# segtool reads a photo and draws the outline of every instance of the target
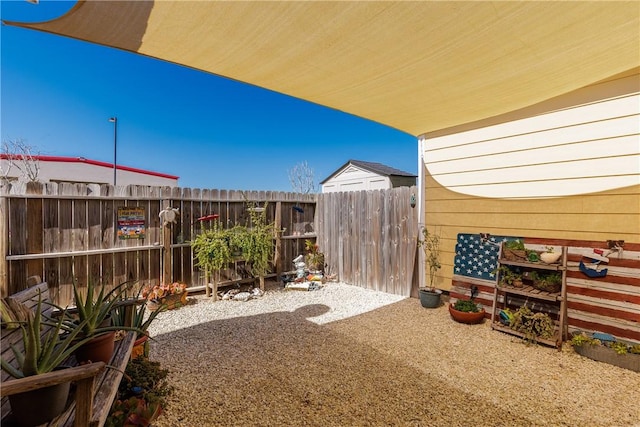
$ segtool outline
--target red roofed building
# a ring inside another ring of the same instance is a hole
[[[57,182],[114,184],[114,167],[113,163],[92,160],[80,157],[45,156],[41,155],[30,156],[30,160],[23,160],[21,155],[16,155],[1,153],[0,158],[0,170],[2,174],[1,178],[11,181],[30,181],[26,174],[20,169],[25,167],[25,161],[32,172],[37,166],[37,181],[44,182]],[[174,187],[178,186],[178,176],[120,165],[116,166],[115,172],[116,184],[120,186],[133,185],[168,186]]]

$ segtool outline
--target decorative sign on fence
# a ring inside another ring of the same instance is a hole
[[[123,240],[128,239],[144,239],[145,235],[145,211],[144,207],[119,207],[117,214],[118,229],[117,233],[119,239]]]

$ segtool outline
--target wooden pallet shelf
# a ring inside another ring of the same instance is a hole
[[[562,247],[561,261],[557,263],[547,264],[540,262],[532,262],[507,260],[502,257],[504,242],[500,249],[498,259],[498,271],[502,265],[528,270],[557,271],[561,273],[562,281],[560,292],[549,292],[541,290],[529,285],[525,285],[521,287],[503,286],[500,281],[501,277],[500,273],[496,274],[491,322],[492,329],[518,336],[526,339],[526,335],[498,322],[500,311],[506,308],[509,294],[524,297],[528,300],[532,299],[537,300],[558,308],[557,313],[557,318],[553,319],[556,326],[554,339],[537,338],[536,342],[559,348],[560,349],[564,340],[568,338],[566,295],[567,247]]]

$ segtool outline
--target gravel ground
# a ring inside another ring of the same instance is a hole
[[[176,390],[166,411],[156,422],[156,427],[171,426],[475,426],[640,426],[640,374],[581,357],[567,344],[561,351],[544,346],[526,345],[516,337],[492,330],[487,322],[481,325],[462,325],[451,320],[445,306],[435,309],[423,309],[417,299],[408,299],[332,282],[319,290],[308,292],[271,289],[261,298],[248,301],[213,301],[203,296],[190,297],[190,305],[161,314],[151,326],[151,358],[170,370],[170,378]]]

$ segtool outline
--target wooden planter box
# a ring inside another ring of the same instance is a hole
[[[602,345],[597,345],[585,344],[580,346],[574,346],[574,350],[579,354],[594,360],[610,364],[637,372],[640,372],[640,354],[627,353],[625,354],[618,354],[612,349]]]

